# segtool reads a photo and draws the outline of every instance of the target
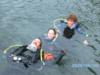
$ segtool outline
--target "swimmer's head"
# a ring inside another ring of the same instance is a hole
[[[76,15],[72,14],[68,16],[70,17],[67,18],[67,26],[70,27],[75,23],[78,22]]]
[[[50,28],[48,31],[47,35],[48,39],[53,40],[56,36],[57,33],[55,29],[54,28]]]
[[[34,46],[38,49],[41,49],[42,43],[41,39],[39,38],[37,38],[32,41],[32,42]]]

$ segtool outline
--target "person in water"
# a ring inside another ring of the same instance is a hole
[[[13,52],[11,54],[12,58],[13,56],[13,61],[15,61],[22,62],[27,69],[28,67],[28,65],[32,63],[36,63],[40,58],[40,51],[42,46],[42,42],[40,38],[37,38],[33,40],[31,44],[22,46],[18,48]]]
[[[65,54],[65,53],[61,48],[61,50],[57,48],[56,50],[55,42],[58,36],[56,29],[52,28],[49,28],[47,34],[42,38],[45,42],[44,41],[43,46],[47,47],[44,49],[44,55],[43,59],[44,57],[44,61],[50,61],[54,60],[55,63],[58,64],[60,63],[62,59]],[[49,44],[48,45],[48,43],[49,43]]]
[[[76,31],[81,34],[86,35],[81,31],[78,20],[76,16],[77,15],[72,14],[70,15],[69,16],[66,20],[68,21],[64,22],[62,19],[60,22],[61,23],[55,26],[57,27],[59,32],[65,37],[69,39],[70,39],[74,36],[75,32]]]
[[[13,52],[12,51],[11,56],[13,60],[13,61],[18,62],[19,62],[23,63],[26,68],[28,68],[30,64],[31,65],[33,63],[37,63],[40,59],[41,61],[41,55],[40,51],[41,53],[42,42],[40,38],[37,38],[33,40],[31,44],[22,46],[18,48]],[[60,51],[59,54],[55,55],[52,53],[50,53],[44,50],[42,53],[42,57],[43,61],[53,60],[57,63],[55,64],[60,63],[61,60],[65,54],[64,51]],[[51,37],[48,38],[51,39],[52,35]],[[55,57],[56,56],[58,57]]]
[[[48,41],[52,41],[52,42],[56,40],[58,36],[57,31],[56,33],[56,29],[52,28],[49,28],[47,34],[44,35],[43,38]]]

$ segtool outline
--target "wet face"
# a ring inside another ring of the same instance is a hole
[[[53,39],[54,39],[56,35],[53,30],[49,30],[48,33],[48,39],[52,40]]]
[[[72,27],[72,26],[74,23],[74,21],[69,19],[68,21],[67,19],[67,25],[68,27]]]
[[[32,43],[34,44],[37,49],[39,49],[41,44],[41,40],[39,39],[34,39]]]

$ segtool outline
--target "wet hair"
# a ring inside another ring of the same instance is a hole
[[[78,22],[78,20],[76,16],[77,15],[71,14],[70,14],[68,18],[67,19],[67,20],[71,20],[75,22]]]
[[[57,34],[56,29],[54,28],[50,28],[49,27],[48,32],[51,30],[53,30],[55,35]]]
[[[40,48],[39,49],[43,48],[42,47],[42,41],[40,37],[36,38],[40,40]]]

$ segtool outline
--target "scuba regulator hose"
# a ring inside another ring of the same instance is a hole
[[[4,49],[3,53],[6,54],[11,48],[23,46],[24,45],[20,45],[16,44],[17,45],[12,45],[5,49]]]

